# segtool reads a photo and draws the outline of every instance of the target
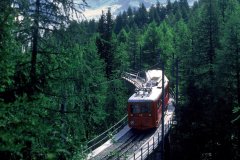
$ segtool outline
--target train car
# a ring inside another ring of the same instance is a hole
[[[138,88],[136,88],[135,92],[128,100],[128,124],[130,128],[142,130],[153,128],[157,128],[159,125],[161,121],[162,113],[162,71],[160,70],[150,70],[146,72],[146,83],[144,83],[142,87]],[[164,85],[165,93],[164,102],[165,106],[164,110],[165,110],[168,104],[169,98],[169,81],[165,75],[164,78]]]

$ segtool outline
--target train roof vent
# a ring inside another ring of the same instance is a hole
[[[148,87],[145,87],[141,88],[136,88],[135,91],[136,95],[135,93],[136,98],[138,96],[144,97],[145,96],[149,96],[151,94],[152,90],[153,89]]]

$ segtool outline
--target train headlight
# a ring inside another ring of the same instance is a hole
[[[130,121],[130,125],[134,126],[132,125],[134,125],[134,121],[132,121],[134,120]]]

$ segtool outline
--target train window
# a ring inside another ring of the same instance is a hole
[[[151,113],[151,104],[149,103],[145,103],[141,104],[135,104],[130,106],[131,108],[131,112],[132,114],[143,113]]]
[[[145,113],[151,113],[151,107],[150,103],[146,103],[141,107],[142,109],[142,111],[140,112]]]
[[[141,113],[141,105],[140,107],[137,103],[136,105],[131,105],[131,110],[133,114],[140,113]]]

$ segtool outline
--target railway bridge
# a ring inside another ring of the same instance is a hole
[[[155,149],[159,148],[163,142],[162,138],[166,136],[169,132],[172,126],[175,122],[174,119],[175,105],[174,96],[172,96],[169,101],[167,109],[164,113],[164,132],[162,129],[162,124],[157,128],[144,131],[137,131],[130,128],[127,123],[127,115],[121,120],[109,129],[92,140],[88,142],[88,148],[83,152],[86,153],[86,159],[93,160],[100,160],[104,159],[108,160],[125,159],[133,160],[146,159],[155,151]],[[145,83],[145,79],[141,78],[138,74],[134,74],[125,72],[122,76],[122,78],[128,81],[133,84],[136,88],[140,88]]]

